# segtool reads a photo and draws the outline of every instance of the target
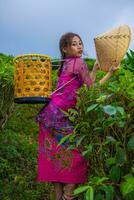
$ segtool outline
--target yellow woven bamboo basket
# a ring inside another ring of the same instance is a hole
[[[26,54],[19,56],[15,57],[14,62],[14,78],[15,82],[14,97],[15,95],[14,101],[17,103],[40,103],[49,102],[52,89],[51,78],[51,74],[52,68],[51,61],[50,57],[46,55],[34,54]]]
[[[122,25],[108,32],[102,34],[94,38],[95,47],[96,51],[96,56],[98,60],[100,67],[100,69],[104,71],[108,71],[111,66],[118,66],[125,55],[129,47],[130,42],[131,38],[131,31],[128,25]]]

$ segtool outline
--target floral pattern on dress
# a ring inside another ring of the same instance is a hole
[[[80,58],[72,58],[65,61],[62,72],[58,80],[57,87],[58,89],[64,84],[68,82],[73,79],[71,82],[64,87],[60,89],[52,95],[51,100],[48,105],[44,106],[36,117],[36,121],[40,124],[39,145],[39,149],[38,172],[39,172],[38,179],[42,181],[43,180],[63,182],[71,182],[80,183],[86,181],[86,173],[87,169],[85,160],[78,149],[74,149],[72,150],[68,148],[70,144],[69,140],[60,145],[59,143],[63,137],[69,134],[73,134],[74,126],[65,113],[71,108],[75,109],[76,104],[77,100],[77,90],[81,87],[84,82],[83,73],[84,77],[88,77],[87,68]],[[72,67],[72,73],[68,72],[68,67]],[[88,80],[88,84],[90,85],[91,81],[90,77],[85,79]],[[75,64],[80,66],[75,70]],[[81,72],[77,70],[80,68]],[[79,176],[76,175],[79,174]]]

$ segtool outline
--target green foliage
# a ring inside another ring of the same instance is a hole
[[[101,86],[97,85],[89,91],[85,85],[80,89],[78,93],[77,116],[75,119],[75,135],[74,139],[79,136],[79,132],[81,133],[81,137],[79,137],[79,144],[83,147],[83,154],[88,161],[90,166],[90,170],[89,181],[87,185],[79,187],[75,194],[85,188],[85,200],[87,197],[88,186],[92,186],[94,193],[94,200],[105,199],[110,200],[115,199],[119,199],[132,200],[133,190],[133,177],[134,172],[133,168],[134,164],[133,158],[134,154],[133,142],[134,138],[134,108],[133,104],[134,96],[134,89],[133,85],[134,81],[134,75],[132,71],[125,69],[121,67],[110,80]],[[101,181],[101,178],[106,177],[107,179],[102,185],[98,187],[97,183],[98,182],[94,183],[94,177],[98,177]],[[127,180],[128,181],[124,180],[125,175],[129,173],[131,174],[131,179]],[[128,183],[129,190],[125,191],[125,187]]]
[[[53,70],[52,73],[52,86],[53,90],[55,90],[57,81],[57,76],[58,70],[56,69],[57,70]]]
[[[88,65],[89,70],[91,70],[92,69],[95,62],[95,59],[84,58],[85,63]]]
[[[132,200],[134,196],[133,197],[134,193],[134,177],[130,174],[127,175],[123,177],[124,179],[121,184],[120,186],[121,190],[122,193],[124,198],[128,200]]]
[[[134,150],[134,133],[129,139],[128,144],[127,142],[127,147],[128,151],[131,150],[129,151]]]
[[[37,181],[37,162],[38,150],[37,146],[38,138],[38,127],[34,120],[34,118],[37,113],[42,105],[14,105],[13,98],[14,100],[14,96],[13,65],[13,57],[2,54],[0,54],[0,128],[4,128],[0,130],[0,199],[5,200],[26,200],[30,199],[35,200],[39,200],[43,199],[47,200],[53,200],[54,196],[50,192],[51,187],[47,184],[39,183]],[[55,87],[57,78],[57,71],[55,70],[52,76],[53,87]]]
[[[4,125],[13,109],[13,87],[14,83],[13,78],[13,56],[9,56],[2,54],[0,54],[0,128]]]
[[[124,64],[124,68],[129,70],[133,72],[134,72],[134,51],[130,50],[130,51],[126,53],[126,58],[121,62]]]
[[[29,199],[36,200],[44,199],[48,200],[52,199],[50,196],[50,186],[47,184],[41,184],[37,182],[37,162],[38,150],[37,146],[38,134],[38,127],[35,122],[34,118],[37,113],[39,109],[39,105],[16,105],[14,109],[12,116],[6,125],[4,129],[0,134],[0,199],[5,200],[9,199],[10,200],[27,200]]]
[[[108,200],[112,200],[114,196],[114,191],[113,186],[105,184],[107,183],[105,182],[109,180],[108,179],[107,177],[91,177],[89,182],[88,185],[84,186],[81,186],[74,190],[74,195],[78,195],[83,192],[85,192],[85,198],[83,199],[88,200],[97,200],[101,199],[100,200],[104,199]]]
[[[90,167],[88,181],[86,185],[78,187],[74,192],[76,196],[84,192],[84,200],[119,200],[133,200],[134,192],[134,159],[133,161],[134,153],[134,89],[133,58],[134,54],[131,50],[127,58],[123,60],[121,68],[113,75],[111,79],[101,86],[97,84],[89,90],[85,85],[78,91],[78,101],[76,110],[70,108],[69,112],[65,113],[74,124],[75,126],[73,135],[63,138],[61,142],[62,144],[68,140],[71,142],[70,149],[82,147],[83,151],[83,155],[87,160]],[[1,82],[0,105],[1,108],[0,113],[1,120],[6,116],[11,116],[5,127],[0,133],[0,199],[7,200],[25,200],[29,199],[36,200],[47,199],[51,200],[55,198],[49,193],[53,188],[46,184],[40,184],[36,182],[37,170],[37,143],[38,129],[37,125],[34,121],[34,117],[42,106],[36,105],[13,105],[13,69],[12,56],[7,56],[0,53],[0,78]],[[57,69],[53,71],[52,78],[53,90],[56,86],[57,76]],[[85,59],[85,61],[91,70],[92,68],[94,60]],[[104,76],[104,72],[99,71],[97,74],[97,80]]]
[[[4,54],[0,53],[0,82],[4,81],[4,82],[9,84],[12,85],[13,85],[13,81],[14,83],[13,78],[13,58],[15,57],[11,56],[8,56]]]

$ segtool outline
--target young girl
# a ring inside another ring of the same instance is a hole
[[[73,196],[73,190],[76,188],[78,184],[85,183],[87,180],[87,162],[81,154],[79,149],[75,149],[71,150],[68,148],[69,142],[67,141],[59,146],[59,143],[63,137],[69,134],[73,134],[73,126],[63,111],[66,111],[71,108],[75,108],[76,103],[77,99],[77,91],[84,83],[90,88],[94,82],[96,77],[96,72],[99,66],[96,62],[90,75],[87,66],[84,62],[82,58],[83,50],[83,43],[79,35],[72,33],[66,33],[61,37],[60,42],[61,60],[62,58],[61,66],[59,72],[59,76],[56,91],[52,95],[50,103],[41,110],[37,117],[40,126],[39,141],[39,147],[38,170],[38,182],[50,182],[54,184],[56,196],[56,200],[67,200],[78,199]],[[101,84],[111,77],[113,70],[110,70],[104,78],[100,82]]]

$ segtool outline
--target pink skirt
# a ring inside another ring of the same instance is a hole
[[[39,146],[38,167],[38,176],[37,181],[42,182],[55,182],[68,183],[72,183],[76,184],[85,183],[87,180],[87,163],[85,159],[81,154],[78,149],[74,149],[72,150],[68,149],[66,144],[63,144],[59,146],[57,141],[61,138],[56,139],[53,133],[53,131],[48,128],[45,128],[42,123],[41,125],[40,123],[39,140]]]

